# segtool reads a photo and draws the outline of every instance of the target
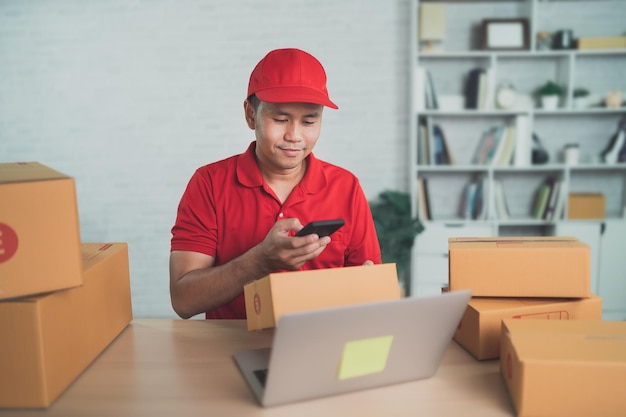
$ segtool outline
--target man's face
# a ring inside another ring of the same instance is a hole
[[[261,102],[253,117],[247,112],[247,119],[249,127],[254,129],[257,143],[256,154],[262,167],[276,172],[289,171],[300,167],[303,161],[312,151],[320,135],[323,106],[309,103],[271,103]]]

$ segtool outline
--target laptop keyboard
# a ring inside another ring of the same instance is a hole
[[[260,383],[262,387],[265,387],[267,377],[268,369],[258,369],[260,370],[255,370],[254,373],[256,377]]]

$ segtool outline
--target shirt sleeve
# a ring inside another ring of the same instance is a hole
[[[212,256],[216,256],[217,237],[217,226],[215,206],[213,196],[213,188],[209,180],[197,170],[190,180],[180,201],[178,208],[176,221],[172,229],[171,251],[179,250],[199,252]]]

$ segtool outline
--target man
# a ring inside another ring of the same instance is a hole
[[[251,75],[244,107],[246,123],[255,133],[256,140],[250,144],[246,152],[199,168],[190,180],[180,202],[176,222],[172,229],[170,264],[170,293],[173,308],[183,319],[206,311],[206,318],[245,318],[244,285],[271,272],[328,268],[381,263],[381,254],[369,206],[357,178],[346,170],[316,159],[312,151],[320,135],[323,107],[338,108],[329,98],[324,68],[314,56],[297,49],[280,49],[269,52],[257,65]],[[309,221],[342,218],[346,224],[331,236],[321,237],[315,234],[299,237],[293,235]]]

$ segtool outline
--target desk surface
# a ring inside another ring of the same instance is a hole
[[[5,417],[14,416],[152,416],[322,416],[478,416],[483,417],[515,415],[505,387],[500,375],[498,361],[478,362],[454,342],[450,346],[436,375],[429,379],[410,382],[264,409],[258,405],[231,357],[235,351],[271,345],[272,331],[247,332],[245,321],[167,320],[135,319],[70,387],[46,410],[0,409],[0,415]]]

